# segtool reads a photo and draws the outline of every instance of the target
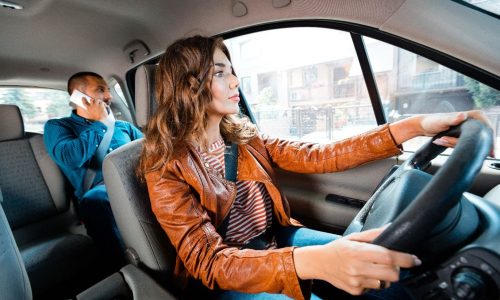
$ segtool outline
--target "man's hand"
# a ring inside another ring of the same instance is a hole
[[[87,119],[95,121],[104,121],[108,116],[107,105],[104,101],[97,99],[92,99],[88,101],[84,98],[82,98],[82,103],[86,106],[87,110],[80,110],[79,113],[81,116]]]

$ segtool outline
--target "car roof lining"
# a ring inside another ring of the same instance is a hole
[[[0,85],[35,85],[63,89],[67,78],[73,73],[84,69],[96,71],[105,77],[116,76],[124,78],[126,72],[147,60],[162,53],[167,45],[181,37],[198,33],[208,35],[215,35],[241,28],[276,21],[307,19],[322,19],[351,22],[375,28],[396,35],[400,35],[459,58],[494,74],[500,74],[500,63],[496,49],[500,49],[500,39],[492,35],[489,40],[484,40],[484,32],[500,32],[500,21],[451,1],[383,0],[350,1],[293,0],[289,6],[278,9],[272,7],[272,1],[243,1],[248,9],[248,15],[238,18],[231,14],[231,0],[190,0],[180,1],[150,0],[146,6],[143,1],[127,1],[125,6],[121,0],[42,0],[38,1],[16,0],[27,9],[20,11],[0,9],[0,17],[2,45],[0,49]],[[127,43],[140,37],[151,48],[151,55],[130,64],[123,49]],[[427,12],[435,8],[447,13],[442,18],[436,18]],[[473,25],[459,21],[465,16],[474,20]],[[453,21],[454,25],[451,29],[442,25]]]

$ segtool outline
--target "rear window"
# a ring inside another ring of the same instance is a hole
[[[67,92],[59,90],[38,88],[16,87],[0,87],[0,104],[13,104],[19,107],[23,116],[25,131],[43,133],[44,124],[48,119],[57,118],[70,115],[71,109],[69,105],[69,96]]]

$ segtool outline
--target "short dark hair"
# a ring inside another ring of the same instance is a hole
[[[95,77],[100,79],[104,78],[100,75],[96,73],[87,71],[83,71],[85,72],[80,72],[76,73],[73,75],[68,79],[67,88],[68,93],[71,94],[77,84],[83,84],[85,87],[87,83],[86,78],[87,77]]]

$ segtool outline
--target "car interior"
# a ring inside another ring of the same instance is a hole
[[[391,224],[375,243],[393,249],[419,254],[424,263],[401,282],[416,299],[500,299],[500,108],[500,4],[498,0],[205,0],[100,1],[96,0],[10,0],[0,2],[0,299],[189,299],[193,296],[177,288],[171,276],[175,265],[176,251],[154,216],[144,181],[137,177],[136,171],[143,140],[135,140],[109,153],[103,163],[103,173],[113,214],[124,243],[126,264],[118,267],[108,264],[81,222],[73,188],[48,154],[43,141],[43,126],[48,119],[64,117],[71,113],[66,88],[68,77],[79,71],[92,71],[104,76],[113,97],[111,108],[116,118],[127,121],[143,129],[156,109],[155,78],[158,60],[168,45],[179,39],[197,34],[222,37],[230,52],[232,64],[240,82],[240,112],[257,125],[261,134],[307,142],[330,143],[417,114],[480,110],[489,118],[491,128],[471,119],[443,134],[460,138],[454,150],[434,145],[429,137],[403,143],[403,154],[340,172],[320,174],[298,174],[276,168],[277,179],[290,204],[292,217],[311,228],[343,235]],[[357,297],[341,294],[346,300]]]

